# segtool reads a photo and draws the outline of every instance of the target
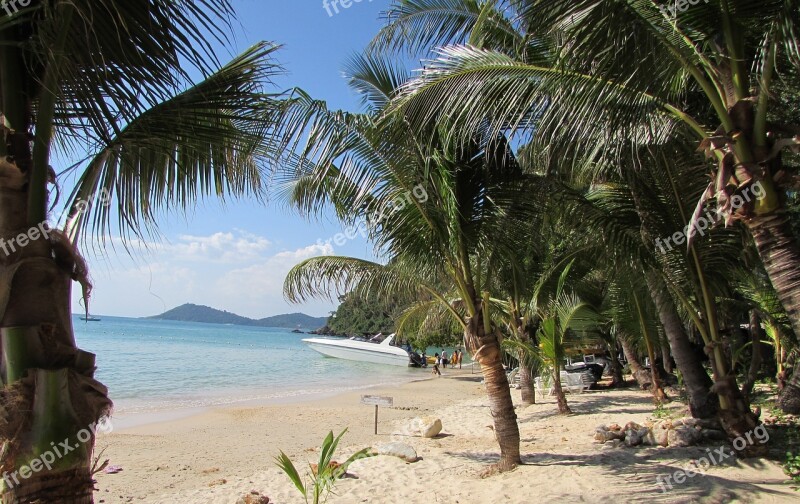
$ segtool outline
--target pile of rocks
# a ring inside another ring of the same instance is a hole
[[[648,446],[677,447],[684,447],[696,445],[708,441],[724,440],[728,438],[716,420],[706,420],[689,418],[674,420],[663,420],[654,422],[648,421],[643,426],[631,421],[623,427],[616,424],[598,426],[595,431],[594,437],[597,442],[612,447],[623,445],[630,447],[642,445]]]

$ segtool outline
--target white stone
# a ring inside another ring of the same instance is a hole
[[[408,433],[413,436],[428,438],[433,438],[442,432],[442,423],[440,419],[435,417],[418,417],[411,420],[408,429]]]
[[[419,458],[414,448],[406,444],[398,442],[391,442],[385,444],[379,445],[373,448],[373,453],[377,455],[385,455],[398,457],[407,462],[416,462]]]

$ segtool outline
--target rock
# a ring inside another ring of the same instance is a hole
[[[614,439],[603,443],[602,449],[611,449],[619,447],[622,443],[622,441],[618,439]]]
[[[609,429],[609,430],[610,435],[611,433],[612,439],[624,440],[625,436],[625,431],[620,427],[615,424],[611,427],[614,427],[614,429]]]
[[[668,434],[670,430],[667,424],[662,423],[656,425],[651,431],[654,440],[654,444],[664,447],[668,446]]]
[[[254,490],[248,494],[241,497],[236,501],[236,504],[270,504],[270,498]]]
[[[440,419],[435,417],[419,417],[412,419],[408,427],[408,433],[414,436],[428,438],[433,438],[439,434],[442,430],[442,423]]]
[[[658,444],[656,437],[651,428],[647,428],[640,432],[642,436],[642,444],[650,446],[654,446]]]
[[[419,458],[415,450],[410,446],[406,444],[398,442],[393,442],[380,445],[373,448],[373,453],[377,455],[385,455],[398,457],[410,463],[416,462]]]
[[[642,426],[634,422],[628,422],[623,429],[624,431],[633,430],[638,431],[642,429]]]
[[[609,430],[597,428],[595,432],[594,437],[595,440],[599,442],[604,443],[611,440],[612,438],[608,431]]]
[[[642,437],[638,430],[629,429],[625,431],[625,444],[630,447],[637,446],[642,443]]]
[[[701,432],[691,427],[679,426],[679,427],[669,431],[668,436],[668,445],[671,447],[685,447],[692,446],[698,443],[702,440]]]
[[[604,426],[600,426],[596,429],[594,437],[598,442],[604,443],[613,440],[622,440],[625,438],[625,434],[617,424],[612,426],[617,428],[614,430],[610,430]]]
[[[653,427],[655,429],[662,429],[667,430],[672,429],[673,425],[671,420],[667,419],[668,420],[662,420],[655,423]]]

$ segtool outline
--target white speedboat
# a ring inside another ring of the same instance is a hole
[[[368,340],[333,338],[310,338],[301,340],[308,344],[310,348],[324,355],[344,359],[381,364],[403,366],[410,366],[410,355],[405,349],[391,345],[396,334],[393,333],[381,341],[372,341],[381,338],[380,334]]]

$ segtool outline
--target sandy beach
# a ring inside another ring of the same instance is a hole
[[[327,432],[349,429],[340,446],[338,460],[364,447],[397,440],[412,446],[422,459],[411,465],[395,457],[379,456],[357,461],[348,471],[355,477],[340,480],[328,502],[348,504],[353,503],[463,504],[477,502],[509,503],[569,501],[594,502],[691,502],[714,503],[739,502],[797,502],[800,495],[790,487],[779,465],[769,460],[728,460],[663,493],[655,478],[674,472],[716,445],[688,448],[609,448],[593,441],[594,429],[598,424],[643,422],[652,416],[653,406],[647,393],[634,389],[589,392],[568,397],[575,414],[565,417],[557,416],[554,397],[537,398],[537,405],[517,408],[522,440],[523,465],[509,473],[482,478],[481,473],[498,454],[489,409],[479,374],[447,370],[444,377],[338,395],[334,397],[284,404],[230,407],[182,413],[170,419],[130,426],[121,418],[113,433],[102,435],[97,444],[100,457],[123,469],[118,474],[98,474],[97,502],[194,503],[235,504],[238,498],[254,489],[280,504],[303,503],[302,497],[273,462],[281,449],[296,462],[316,461],[319,446]],[[443,421],[443,433],[433,440],[401,434],[411,418],[434,415]],[[395,406],[380,408],[378,435],[373,435],[373,408],[359,403],[362,393],[393,396]],[[514,401],[519,401],[519,390],[513,390]]]

